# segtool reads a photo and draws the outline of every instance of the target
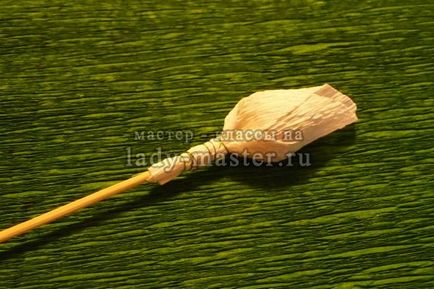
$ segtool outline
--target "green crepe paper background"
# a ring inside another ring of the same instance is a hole
[[[149,156],[158,149],[173,154],[205,141],[222,127],[224,117],[240,98],[258,90],[306,87],[329,83],[353,98],[358,106],[359,122],[320,140],[302,150],[311,156],[311,167],[215,167],[187,174],[163,187],[144,185],[0,246],[0,288],[337,288],[434,288],[434,162],[433,79],[434,26],[432,1],[143,1],[0,1],[0,152],[0,228],[4,228],[68,202],[142,171],[145,167],[127,166],[127,150]],[[134,140],[134,131],[187,130],[196,134],[191,143],[180,140]]]

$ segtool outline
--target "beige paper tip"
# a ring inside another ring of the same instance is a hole
[[[357,121],[356,110],[356,105],[351,99],[328,84],[320,86],[307,88],[279,90],[268,90],[254,93],[247,97],[241,99],[225,118],[224,127],[222,133],[218,138],[204,144],[192,148],[187,152],[175,158],[167,159],[150,167],[151,181],[163,184],[171,180],[187,169],[191,169],[199,166],[204,166],[203,160],[214,160],[216,156],[228,153],[233,153],[253,158],[271,162],[281,161],[304,146],[319,138],[331,133],[336,130]]]
[[[328,84],[320,86],[308,88],[280,90],[268,90],[254,93],[240,100],[225,119],[222,141],[230,153],[241,153],[247,150],[250,156],[265,154],[272,151],[277,155],[270,160],[274,162],[282,160],[286,157],[288,153],[292,153],[315,140],[345,126],[357,121],[356,110],[356,105],[351,99]],[[262,132],[265,137],[261,139],[255,137],[254,141],[229,137],[240,131],[244,132]],[[270,136],[269,140],[264,138]]]

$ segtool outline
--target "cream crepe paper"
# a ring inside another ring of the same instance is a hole
[[[208,165],[229,153],[233,153],[269,162],[277,162],[284,159],[304,146],[321,137],[357,121],[356,110],[356,105],[351,99],[328,84],[320,86],[307,88],[280,90],[268,90],[254,93],[247,97],[241,99],[225,118],[222,134],[218,137],[204,144],[193,147],[186,152],[177,157],[167,159],[153,165],[149,169],[151,176],[150,181],[163,184],[173,179],[185,170]]]

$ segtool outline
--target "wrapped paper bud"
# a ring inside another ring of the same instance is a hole
[[[300,89],[272,90],[257,92],[240,100],[230,113],[226,116],[222,133],[218,138],[204,144],[194,147],[177,157],[166,159],[150,167],[151,181],[163,184],[176,177],[185,170],[208,165],[217,158],[221,157],[228,153],[234,153],[268,162],[276,162],[284,159],[304,146],[319,138],[356,121],[356,105],[349,97],[341,93],[326,83],[321,86]]]
[[[356,105],[349,97],[341,93],[326,83],[322,86],[308,88],[281,90],[269,90],[255,93],[242,99],[238,103],[226,117],[221,140],[229,152],[241,154],[245,150],[251,158],[275,154],[270,160],[274,162],[285,159],[289,153],[293,153],[313,141],[347,125],[357,121],[356,110]],[[245,136],[239,138],[240,134]]]

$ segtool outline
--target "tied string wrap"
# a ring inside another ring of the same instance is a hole
[[[228,151],[223,143],[217,137],[203,144],[192,147],[187,152],[183,153],[178,156],[170,158],[167,158],[147,168],[151,175],[149,179],[150,182],[158,183],[162,185],[172,180],[186,170],[193,170],[198,168],[212,165],[213,162],[218,159],[224,158]]]

